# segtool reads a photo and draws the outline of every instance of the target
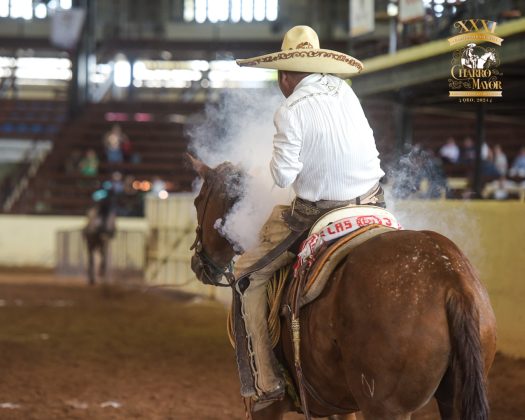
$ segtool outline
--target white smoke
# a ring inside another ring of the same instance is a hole
[[[439,193],[445,194],[444,174],[439,168],[439,161],[434,159],[432,155],[428,150],[423,153],[422,158],[414,158],[414,152],[417,156],[421,151],[420,146],[416,145],[411,151],[400,157],[398,165],[388,171],[389,184],[384,187],[387,206],[388,210],[395,215],[397,219],[405,229],[416,230],[431,230],[439,233],[450,239],[474,262],[480,261],[484,257],[483,251],[479,245],[479,221],[472,216],[468,201],[444,200]],[[427,191],[421,191],[420,181],[424,181],[421,185],[426,186]]]
[[[242,198],[225,218],[220,232],[233,243],[245,250],[252,249],[258,242],[258,233],[276,204],[289,204],[294,197],[288,188],[284,190],[275,186],[269,170],[269,163],[271,159],[275,129],[273,122],[274,113],[284,98],[276,87],[253,90],[239,89],[225,92],[218,104],[207,106],[205,113],[205,120],[193,127],[190,131],[191,142],[190,149],[197,157],[209,166],[214,167],[227,160],[248,173]]]
[[[242,199],[234,207],[224,220],[216,221],[215,227],[233,243],[245,250],[251,249],[257,244],[259,231],[270,214],[273,207],[278,204],[289,204],[293,198],[293,193],[288,189],[283,190],[275,186],[269,170],[269,163],[271,158],[275,128],[273,124],[273,116],[278,106],[285,99],[275,86],[271,88],[253,90],[239,89],[225,92],[219,104],[207,106],[204,120],[194,126],[189,133],[191,140],[190,151],[209,166],[214,167],[226,160],[241,167],[249,174]],[[419,194],[405,193],[397,187],[402,185],[404,191],[413,187],[414,173],[420,173],[421,168],[409,166],[410,160],[407,156],[402,157],[400,166],[389,172],[389,183],[385,188],[387,207],[398,219],[404,228],[418,230],[433,230],[442,234],[453,240],[471,259],[478,260],[482,257],[477,238],[478,222],[470,216],[468,210],[456,204],[447,207],[445,214],[442,206],[436,207],[431,200],[404,201],[405,199],[416,198]],[[439,183],[438,175],[430,170],[425,170],[429,182]],[[195,182],[196,189],[200,189],[200,182]]]

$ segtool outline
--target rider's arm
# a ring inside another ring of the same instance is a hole
[[[302,144],[300,126],[293,111],[285,106],[281,106],[277,111],[274,118],[274,123],[277,131],[274,136],[273,145],[273,153],[270,165],[270,171],[275,182],[279,187],[284,188],[293,183],[302,169],[304,164],[300,161],[300,155]]]

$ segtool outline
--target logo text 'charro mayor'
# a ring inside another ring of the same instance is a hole
[[[494,34],[498,22],[481,19],[470,19],[454,22],[454,28],[458,34],[448,39],[451,46],[457,45],[463,48],[454,51],[449,80],[449,96],[459,98],[460,102],[491,102],[493,97],[501,97],[503,88],[501,79],[502,75],[498,68],[500,61],[496,48],[477,44],[482,43],[491,43],[500,46],[503,39]]]

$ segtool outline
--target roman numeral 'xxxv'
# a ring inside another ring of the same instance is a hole
[[[487,20],[479,19],[469,19],[471,20],[459,21],[455,22],[454,26],[459,30],[459,33],[469,32],[473,32],[483,30],[494,33],[497,23],[497,22]]]

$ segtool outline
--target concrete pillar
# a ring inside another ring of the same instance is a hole
[[[481,197],[482,183],[482,147],[485,140],[485,114],[486,110],[484,102],[477,104],[476,117],[476,141],[475,146],[476,150],[476,154],[474,170],[473,188],[476,199]]]

